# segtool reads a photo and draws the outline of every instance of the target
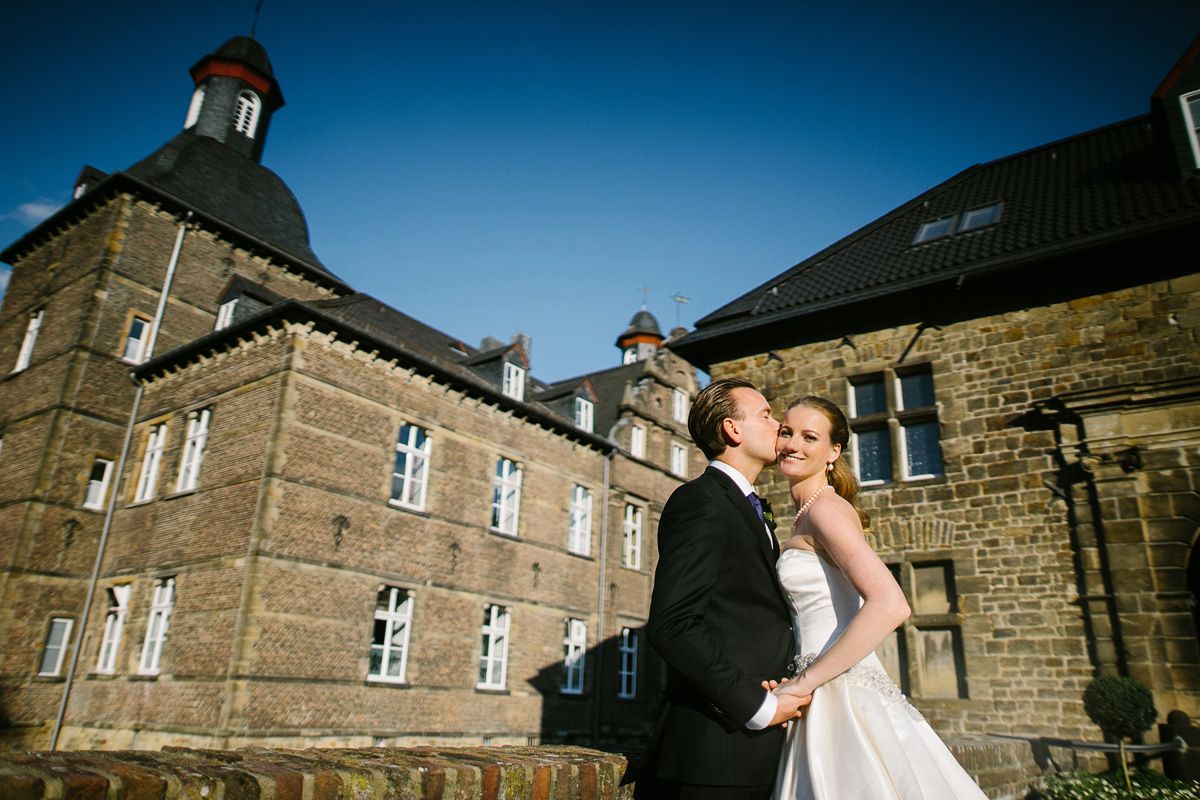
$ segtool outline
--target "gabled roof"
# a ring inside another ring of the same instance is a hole
[[[554,386],[577,386],[586,379],[595,393],[594,430],[603,435],[607,435],[620,417],[620,407],[624,400],[627,387],[640,376],[648,371],[651,361],[638,361],[632,363],[582,375],[559,382]]]
[[[342,298],[312,301],[311,305],[395,345],[410,350],[468,375],[472,373],[462,368],[465,359],[477,355],[478,351],[457,339],[402,312],[377,299],[361,293],[356,293]]]
[[[421,348],[445,335],[365,295],[358,295],[354,302],[285,300],[220,330],[212,332],[143,363],[134,370],[139,379],[146,381],[234,345],[241,338],[285,321],[311,323],[318,329],[337,333],[340,340],[356,342],[358,346],[429,375],[441,381],[564,435],[607,452],[614,447],[607,437],[578,428],[571,419],[539,402],[516,400],[503,394],[500,389],[463,366],[434,356]],[[405,332],[377,324],[388,319],[410,326]],[[416,331],[419,335],[409,340],[402,334]]]
[[[1148,114],[967,169],[699,320],[694,331],[669,346],[694,363],[705,365],[716,341],[758,328],[928,285],[996,271],[1084,248],[1200,221],[1200,179],[1181,176],[1164,156]],[[914,238],[921,224],[999,202],[1003,204],[1000,220],[996,224],[914,245]]]

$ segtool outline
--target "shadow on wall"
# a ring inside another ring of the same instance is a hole
[[[649,646],[643,628],[624,628],[621,633],[585,650],[571,646],[571,620],[564,621],[563,660],[539,669],[529,683],[543,698],[540,734],[543,743],[577,745],[626,754],[640,754],[648,742],[660,709],[666,677],[665,666]]]

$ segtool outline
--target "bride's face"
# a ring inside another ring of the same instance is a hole
[[[831,442],[832,425],[827,417],[817,409],[797,405],[786,412],[778,434],[776,447],[778,468],[792,484],[824,472],[840,455],[841,447]]]

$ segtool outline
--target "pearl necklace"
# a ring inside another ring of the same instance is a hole
[[[828,483],[814,493],[808,500],[803,503],[795,515],[795,519],[799,521],[800,517],[809,509],[822,492],[831,487]]]

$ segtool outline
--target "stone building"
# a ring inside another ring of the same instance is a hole
[[[854,430],[848,454],[864,486],[862,502],[873,518],[874,542],[909,597],[914,614],[882,649],[893,675],[939,731],[948,736],[1016,733],[1098,739],[1099,733],[1082,712],[1081,692],[1096,673],[1130,675],[1152,688],[1161,719],[1173,708],[1200,713],[1200,647],[1196,611],[1200,587],[1200,342],[1200,280],[1196,243],[1200,230],[1200,43],[1194,44],[1150,98],[1150,113],[964,170],[706,316],[673,349],[717,377],[740,375],[755,381],[781,412],[791,398],[815,392],[843,406]],[[776,477],[767,486],[776,508],[787,507],[786,485]]]
[[[267,127],[284,100],[266,53],[255,40],[239,36],[191,67],[195,87],[183,131],[143,161],[111,174],[85,167],[71,203],[1,253],[14,268],[0,315],[0,690],[0,739],[6,747],[47,748],[58,729],[59,748],[471,742],[592,741],[644,732],[661,678],[640,633],[648,608],[657,517],[670,490],[704,463],[687,438],[685,415],[696,386],[694,368],[669,351],[653,317],[643,309],[617,340],[621,365],[550,384],[532,378],[528,338],[471,346],[345,284],[312,253],[302,210],[281,179],[260,163]]]

